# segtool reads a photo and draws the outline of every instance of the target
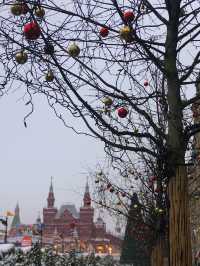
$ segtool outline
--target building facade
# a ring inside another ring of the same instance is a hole
[[[72,250],[76,250],[82,252],[91,252],[107,254],[119,254],[120,252],[122,239],[120,237],[107,232],[105,223],[100,216],[94,222],[94,209],[92,206],[88,183],[86,185],[83,199],[83,203],[78,212],[74,204],[64,204],[58,210],[55,206],[55,200],[52,181],[51,182],[47,199],[47,206],[43,210],[43,222],[39,216],[34,224],[22,224],[20,217],[20,209],[18,203],[15,209],[15,214],[13,218],[9,232],[9,242],[14,243],[20,246],[24,238],[28,236],[31,237],[33,243],[41,241],[43,246],[51,246],[62,252],[68,252]]]
[[[64,204],[58,210],[55,206],[55,200],[52,182],[51,183],[47,200],[47,206],[43,210],[43,235],[42,237],[43,245],[53,245],[60,250],[65,251],[69,251],[73,249],[76,249],[82,252],[111,253],[119,253],[121,246],[121,239],[118,237],[111,234],[106,231],[106,225],[102,218],[98,217],[96,221],[94,221],[94,208],[92,207],[91,200],[88,183],[86,184],[82,208],[81,206],[78,212],[74,204]]]

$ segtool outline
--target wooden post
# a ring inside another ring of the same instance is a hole
[[[151,266],[166,266],[166,261],[168,261],[168,258],[166,256],[166,252],[167,254],[166,250],[164,250],[166,247],[165,239],[159,238],[155,246],[152,251],[151,258]]]
[[[176,172],[176,176],[170,178],[169,185],[169,191],[168,189],[170,206],[169,211],[169,240],[170,262],[170,266],[192,266],[192,257],[191,244],[190,223],[189,210],[188,203],[189,205],[188,198],[188,186],[186,168],[185,166],[178,166]]]

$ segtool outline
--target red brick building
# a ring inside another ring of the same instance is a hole
[[[86,184],[85,191],[83,199],[83,205],[78,212],[74,204],[68,204],[62,205],[59,210],[54,206],[55,200],[54,194],[53,187],[52,183],[51,183],[47,200],[47,206],[43,210],[43,221],[44,225],[43,234],[43,243],[47,245],[48,244],[54,244],[58,248],[66,251],[76,247],[78,249],[84,252],[88,252],[93,251],[100,253],[120,253],[121,239],[111,234],[106,231],[106,225],[100,216],[94,223],[94,209],[91,204],[91,200],[88,183]]]

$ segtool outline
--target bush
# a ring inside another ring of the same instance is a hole
[[[103,258],[98,257],[100,256],[96,256],[93,254],[91,254],[87,256],[82,256],[75,254],[77,253],[72,252],[69,254],[55,254],[55,253],[51,248],[47,249],[43,252],[42,253],[40,247],[36,244],[31,250],[26,253],[24,253],[20,250],[18,250],[12,249],[12,251],[2,258],[0,262],[0,266],[56,266],[117,266],[120,264],[117,264],[111,256],[107,256]]]

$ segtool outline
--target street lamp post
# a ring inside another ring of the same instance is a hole
[[[6,244],[7,242],[8,228],[8,216],[5,216],[5,218],[0,218],[0,222],[3,223],[1,224],[5,226],[4,243]]]
[[[6,215],[5,222],[6,220],[5,227],[5,237],[4,242],[7,243],[8,227],[8,218]]]
[[[42,249],[43,241],[43,235],[44,223],[40,222],[37,224],[37,229],[39,233],[40,237],[40,241],[39,239],[40,243],[40,245]]]
[[[8,218],[6,215],[5,220],[5,232],[4,243],[7,243],[8,227]]]

